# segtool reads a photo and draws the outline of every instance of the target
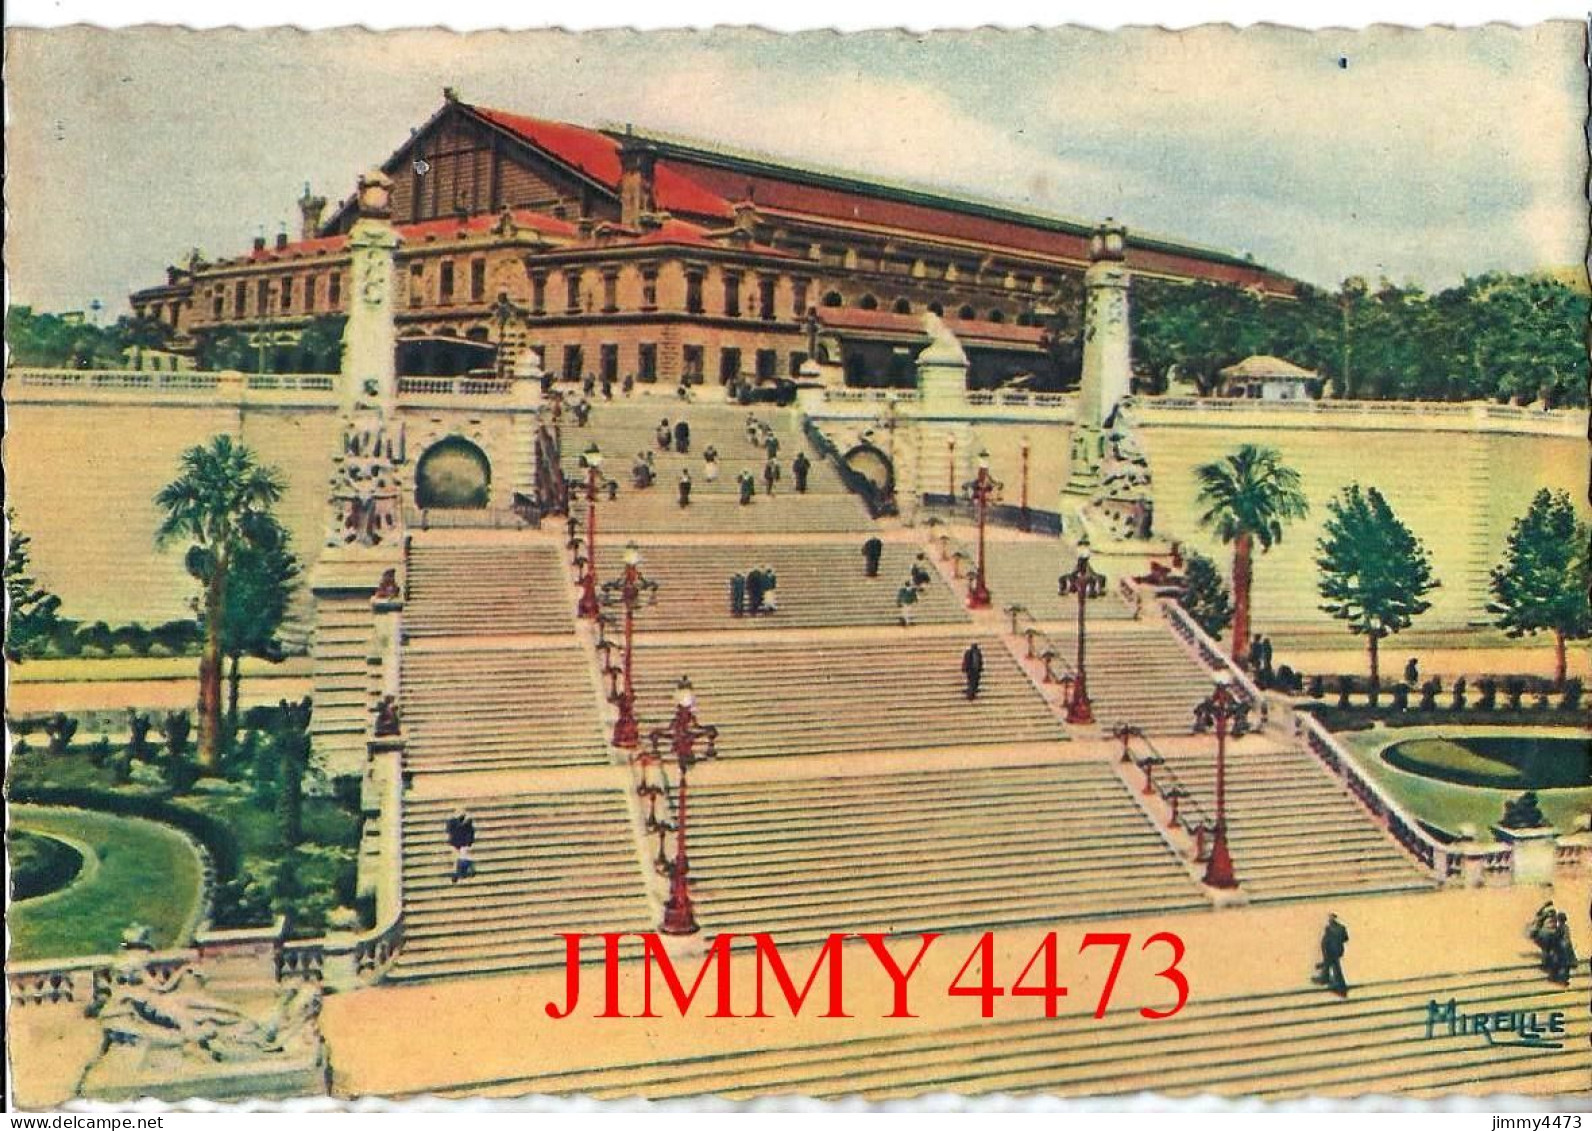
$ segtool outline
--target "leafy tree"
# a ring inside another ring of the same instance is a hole
[[[17,529],[14,511],[7,508],[6,521],[9,536],[4,571],[7,619],[4,646],[5,658],[14,663],[40,654],[60,627],[58,612],[60,599],[44,590],[31,574],[30,539]]]
[[[273,737],[277,762],[278,786],[275,799],[280,843],[286,849],[294,848],[303,841],[303,782],[308,769],[310,750],[309,734],[310,710],[308,699],[296,705],[284,701]]]
[[[121,346],[114,332],[76,317],[34,312],[30,306],[8,306],[6,314],[5,336],[11,364],[57,368],[119,368],[122,364]]]
[[[258,544],[275,523],[269,509],[282,497],[283,481],[279,471],[258,464],[252,452],[224,434],[183,453],[181,474],[158,493],[155,500],[165,516],[157,535],[160,545],[186,538],[191,543],[185,559],[188,570],[202,585],[201,608],[205,634],[199,663],[198,738],[198,763],[205,772],[215,772],[220,766],[222,652],[226,637],[227,588],[233,562],[242,547]]]
[[[1381,640],[1410,626],[1414,617],[1431,607],[1423,597],[1439,584],[1432,575],[1429,555],[1421,543],[1397,517],[1378,489],[1351,484],[1329,502],[1324,534],[1317,544],[1318,590],[1323,599],[1322,610],[1347,623],[1352,634],[1367,636],[1372,691],[1379,685],[1378,647]]]
[[[1199,519],[1200,525],[1212,529],[1220,540],[1233,546],[1232,586],[1234,609],[1231,655],[1236,662],[1245,662],[1250,636],[1250,605],[1254,544],[1259,543],[1262,553],[1281,540],[1284,524],[1303,517],[1309,511],[1298,472],[1284,465],[1277,450],[1246,444],[1224,459],[1195,468],[1199,504],[1205,508]]]
[[[1487,606],[1510,636],[1517,637],[1551,631],[1556,645],[1555,686],[1562,687],[1566,677],[1566,640],[1592,636],[1592,614],[1588,594],[1592,579],[1588,564],[1588,544],[1592,537],[1592,528],[1579,520],[1568,492],[1551,492],[1545,488],[1537,492],[1524,515],[1516,519],[1507,540],[1504,560],[1491,571],[1492,602]]]
[[[56,712],[45,723],[43,728],[49,739],[47,750],[51,756],[65,756],[79,727],[78,721],[62,712]]]
[[[123,316],[111,329],[110,334],[124,356],[126,350],[131,349],[133,353],[133,368],[138,369],[142,367],[143,353],[146,349],[164,349],[173,335],[170,326],[161,320],[144,316]]]
[[[1202,629],[1213,638],[1219,639],[1232,622],[1234,610],[1227,584],[1216,564],[1203,554],[1191,551],[1186,554],[1185,585],[1180,602]]]
[[[277,636],[301,573],[300,563],[290,549],[288,533],[275,518],[268,515],[259,520],[250,540],[241,544],[231,562],[224,601],[222,650],[228,665],[228,689],[224,731],[229,738],[237,733],[241,658],[249,655],[275,664],[284,658],[282,643]]]

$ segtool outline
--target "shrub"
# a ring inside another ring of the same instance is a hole
[[[210,816],[159,798],[139,794],[115,793],[94,788],[12,784],[11,803],[67,806],[148,819],[172,825],[188,833],[205,846],[210,854],[219,880],[229,879],[237,875],[240,864],[240,850],[235,836],[225,823]]]
[[[1391,691],[1394,709],[1398,711],[1404,711],[1408,709],[1409,685],[1401,681],[1393,685]],[[1373,698],[1373,706],[1375,701]]]
[[[1353,687],[1352,680],[1349,676],[1339,676],[1335,687],[1338,695],[1337,707],[1347,709],[1350,704],[1350,695]]]
[[[191,620],[174,620],[155,627],[149,632],[152,642],[174,655],[184,654],[196,648],[200,642],[201,635],[197,621]]]
[[[1317,674],[1310,677],[1308,685],[1308,695],[1313,699],[1319,700],[1323,698],[1325,693],[1325,681],[1323,675]]]
[[[166,744],[168,756],[173,759],[182,759],[185,755],[192,724],[188,713],[184,711],[167,712],[162,725],[162,730]]]
[[[153,725],[152,719],[129,708],[128,717],[129,741],[126,749],[130,758],[140,762],[149,762],[154,759],[155,749],[148,739],[148,735]]]
[[[1478,709],[1489,713],[1495,710],[1497,705],[1497,699],[1498,685],[1496,681],[1490,678],[1483,678],[1477,683],[1480,690],[1480,697],[1476,705]]]
[[[1568,710],[1575,710],[1579,709],[1584,690],[1584,682],[1578,677],[1570,677],[1564,685],[1561,698],[1561,709]]]
[[[107,656],[111,655],[114,650],[115,642],[114,634],[106,622],[99,621],[78,630],[77,639],[82,650],[96,650]]]
[[[48,737],[48,754],[58,757],[66,754],[79,727],[78,721],[62,712],[56,712],[46,722],[43,728]]]
[[[1519,798],[1505,803],[1503,816],[1500,823],[1503,827],[1515,829],[1539,827],[1548,824],[1541,811],[1535,791],[1526,791]]]
[[[98,740],[89,750],[90,761],[97,767],[105,768],[110,765],[114,756],[114,751],[108,735],[101,734]]]
[[[58,621],[48,641],[48,649],[51,654],[65,658],[71,658],[81,655],[82,646],[78,638],[78,621]]]
[[[1511,677],[1505,681],[1505,689],[1508,700],[1508,708],[1511,712],[1520,710],[1522,698],[1526,690],[1526,681],[1517,677]]]
[[[1436,699],[1441,690],[1441,680],[1433,676],[1421,685],[1421,697],[1419,705],[1419,709],[1424,712],[1433,712],[1436,707]]]

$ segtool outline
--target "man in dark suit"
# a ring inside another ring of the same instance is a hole
[[[1320,943],[1321,959],[1313,980],[1316,984],[1324,986],[1340,996],[1346,996],[1348,988],[1341,967],[1341,962],[1349,936],[1347,929],[1337,918],[1335,914],[1329,914]]]
[[[811,463],[804,452],[799,452],[793,462],[792,466],[795,488],[798,493],[805,493],[807,489],[807,484]]]
[[[970,700],[975,699],[979,693],[984,667],[984,661],[981,649],[978,643],[974,642],[965,650],[962,662],[962,669],[965,679],[965,695]]]
[[[871,537],[863,544],[862,551],[865,561],[865,577],[877,577],[883,548],[882,540],[877,537]]]
[[[455,854],[455,867],[451,882],[455,882],[474,873],[472,851],[475,838],[475,829],[472,818],[461,808],[447,822],[445,827],[448,842]]]

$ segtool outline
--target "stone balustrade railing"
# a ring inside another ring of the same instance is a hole
[[[1265,697],[1247,675],[1199,625],[1179,602],[1170,598],[1161,598],[1157,603],[1173,632],[1191,648],[1202,665],[1213,674],[1226,674],[1231,680],[1235,693],[1261,712],[1261,718],[1255,725],[1265,727],[1267,703]]]
[[[1462,874],[1465,855],[1477,855],[1439,842],[1422,828],[1419,823],[1373,781],[1358,771],[1351,756],[1320,722],[1307,714],[1296,715],[1299,734],[1305,745],[1346,787],[1362,805],[1406,850],[1439,880]],[[1482,854],[1504,857],[1501,870],[1509,871],[1512,863],[1510,850]]]
[[[6,395],[25,400],[68,400],[100,395],[229,401],[270,401],[278,398],[333,403],[344,378],[339,374],[306,374],[244,373],[237,371],[164,371],[56,369],[18,366],[7,369],[5,376]],[[399,397],[443,397],[481,400],[537,393],[535,382],[519,382],[511,378],[468,376],[444,377],[399,377]]]
[[[398,378],[398,392],[400,396],[411,395],[435,395],[476,397],[505,396],[515,391],[516,383],[512,378],[490,378],[459,376],[451,377],[419,377],[412,376]]]

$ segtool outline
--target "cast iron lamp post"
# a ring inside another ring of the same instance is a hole
[[[998,497],[1002,484],[991,476],[989,469],[989,453],[982,449],[977,456],[977,475],[966,487],[967,494],[977,507],[978,529],[978,548],[976,572],[970,587],[967,603],[969,608],[986,608],[992,603],[987,584],[986,561],[986,531],[988,506],[992,498]]]
[[[644,593],[648,604],[655,602],[658,583],[645,577],[640,570],[641,554],[633,542],[627,545],[624,555],[624,573],[620,579],[602,584],[601,601],[607,605],[620,604],[624,609],[622,669],[624,682],[616,697],[619,711],[612,735],[612,745],[629,748],[637,747],[639,741],[639,732],[634,709],[633,664],[633,624],[635,612]]]
[[[600,609],[597,591],[596,572],[597,498],[602,455],[594,441],[581,456],[587,468],[587,492],[588,512],[586,536],[586,567],[581,580],[582,592],[577,608],[577,614],[584,618],[596,618]]]
[[[1225,798],[1225,751],[1229,722],[1243,717],[1248,708],[1232,693],[1230,676],[1224,672],[1215,676],[1215,688],[1211,696],[1195,707],[1196,729],[1201,731],[1213,725],[1217,744],[1216,779],[1216,813],[1204,882],[1208,886],[1220,889],[1231,889],[1238,886],[1227,841]]]
[[[1105,577],[1091,567],[1089,547],[1086,542],[1081,542],[1078,549],[1077,560],[1073,570],[1059,578],[1058,595],[1077,594],[1077,613],[1075,678],[1065,720],[1072,724],[1087,725],[1093,722],[1092,706],[1087,692],[1086,669],[1086,609],[1088,600],[1101,596],[1105,590]]]
[[[674,859],[665,863],[670,879],[670,891],[660,929],[662,933],[672,935],[691,935],[698,931],[689,890],[689,870],[687,850],[687,811],[688,775],[690,768],[698,762],[716,757],[717,727],[700,723],[695,712],[695,697],[689,677],[682,677],[677,688],[675,713],[669,725],[649,731],[650,760],[657,763],[672,760],[679,767],[678,792],[674,826],[676,845]],[[667,742],[668,753],[660,752],[660,746]],[[699,743],[705,747],[699,752],[697,748]]]

